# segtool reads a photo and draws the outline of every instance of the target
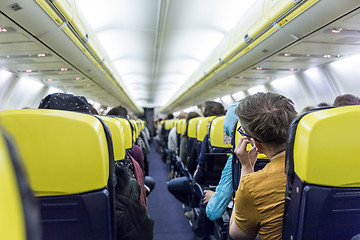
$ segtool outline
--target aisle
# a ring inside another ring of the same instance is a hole
[[[155,188],[148,198],[148,209],[150,216],[155,220],[154,233],[154,240],[188,240],[192,239],[192,231],[189,225],[187,217],[185,218],[183,209],[180,202],[178,201],[168,192],[166,183],[169,171],[167,166],[161,159],[161,155],[155,151],[156,147],[154,142],[151,147],[151,151],[148,156],[149,162],[149,175],[155,178],[156,184]]]

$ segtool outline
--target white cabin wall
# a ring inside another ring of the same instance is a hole
[[[326,69],[329,74],[332,78],[334,82],[337,86],[340,92],[339,95],[347,93],[355,95],[360,97],[360,66],[359,68],[360,55],[356,55],[330,64],[329,64]]]

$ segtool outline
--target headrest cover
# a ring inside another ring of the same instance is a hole
[[[36,196],[44,196],[73,194],[96,190],[104,188],[107,184],[109,176],[109,152],[108,145],[104,129],[99,119],[89,114],[84,114],[67,111],[50,110],[40,109],[25,109],[21,110],[0,111],[0,122],[11,134],[14,138],[19,148],[29,175],[30,185]]]
[[[125,119],[126,118],[121,118],[117,117],[117,118],[121,123],[123,127],[123,129],[125,140],[125,148],[127,149],[131,149],[133,144],[132,129],[129,120]]]
[[[125,140],[123,127],[121,122],[117,118],[105,116],[100,116],[100,117],[108,126],[110,130],[112,138],[113,145],[114,159],[116,161],[123,160],[125,157]]]
[[[295,132],[292,155],[295,173],[304,181],[308,183],[321,185],[341,187],[360,187],[360,175],[358,170],[360,166],[359,157],[359,137],[360,127],[359,123],[360,115],[360,106],[345,106],[343,107],[333,108],[310,112],[302,117],[298,122],[296,126],[290,126],[290,129],[296,127]]]
[[[63,110],[79,112],[86,113],[90,113],[89,105],[85,97],[81,96],[71,95],[73,94],[59,93],[55,93],[53,94],[48,95],[43,99],[42,99],[38,108],[41,109],[52,109]]]
[[[225,148],[230,149],[231,147],[231,139],[226,133],[224,130],[224,122],[225,116],[219,116],[221,117],[217,117],[212,120],[210,130],[210,143],[212,147]]]
[[[186,121],[185,119],[181,119],[177,121],[176,130],[177,134],[181,134],[182,132],[182,128],[184,124]]]
[[[206,117],[199,120],[197,126],[197,134],[196,136],[198,141],[203,141],[203,140],[205,136],[208,132],[208,128],[210,121],[216,116],[208,116],[210,117]]]
[[[169,129],[173,128],[174,124],[174,120],[172,119],[170,120],[165,120],[165,130],[171,130]]]
[[[197,118],[193,118],[189,120],[188,127],[188,137],[192,138],[196,138],[197,136],[197,124],[200,119],[202,119],[202,117],[195,117]]]

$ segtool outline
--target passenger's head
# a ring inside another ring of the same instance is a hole
[[[188,114],[187,112],[186,119],[186,125],[185,132],[180,136],[183,137],[187,137],[188,122],[193,118],[200,117],[200,116],[201,115],[196,112],[189,112]]]
[[[246,133],[261,141],[262,143],[270,145],[274,147],[285,143],[289,126],[292,120],[296,117],[297,113],[295,110],[293,102],[289,99],[281,95],[273,93],[257,93],[257,94],[249,96],[239,101],[239,104],[236,109],[236,113],[240,121],[241,126]]]
[[[182,119],[186,118],[187,115],[186,112],[183,111],[179,113],[181,114],[178,115],[178,119]]]
[[[236,108],[238,104],[239,103],[234,103],[236,104],[231,105],[228,109],[226,113],[226,115],[224,121],[224,129],[227,134],[227,135],[231,137],[234,124],[237,120],[238,118],[236,114],[235,113]]]
[[[225,110],[222,104],[214,101],[206,101],[204,104],[203,109],[203,113],[204,117],[212,116],[216,116],[223,115],[225,114]]]
[[[317,107],[311,106],[306,106],[301,112],[301,113],[309,111],[316,108]]]
[[[334,101],[333,106],[336,107],[350,105],[359,105],[360,103],[360,99],[357,97],[353,95],[349,94],[345,94],[337,97],[336,98]]]
[[[168,114],[166,118],[167,119],[173,119],[174,117],[174,115],[172,114]]]
[[[122,117],[127,118],[128,113],[126,108],[125,108],[120,105],[118,106],[113,108],[106,114],[109,115],[118,116]]]
[[[325,102],[322,102],[318,104],[317,107],[326,107],[331,106],[329,104]]]
[[[77,96],[72,94],[60,93],[55,93],[47,95],[44,99],[42,99],[38,108],[41,109],[52,109],[63,110],[79,112],[86,113],[90,113],[89,105],[86,98],[82,96]]]
[[[99,115],[98,111],[94,108],[92,104],[89,103],[89,107],[91,114],[98,115]]]

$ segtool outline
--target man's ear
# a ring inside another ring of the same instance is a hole
[[[262,153],[263,153],[264,150],[264,146],[261,142],[255,141],[253,138],[252,141],[253,142],[255,147],[257,151],[257,152]]]

